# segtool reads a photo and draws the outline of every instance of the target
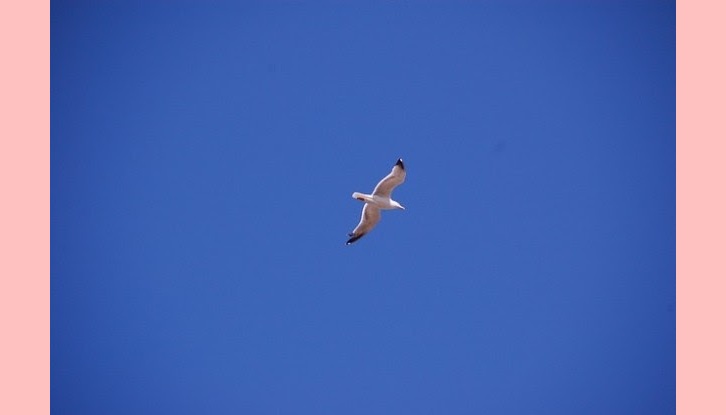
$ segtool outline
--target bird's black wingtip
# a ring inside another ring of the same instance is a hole
[[[404,161],[400,158],[399,158],[396,163],[396,165],[402,167],[400,168],[405,169],[403,162]]]
[[[350,233],[351,238],[346,242],[346,245],[349,245],[355,242],[363,236],[364,234],[359,235],[355,236],[354,236],[351,234]]]

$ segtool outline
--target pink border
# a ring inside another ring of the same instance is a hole
[[[677,412],[684,414],[726,414],[726,400],[724,396],[724,374],[726,370],[726,323],[725,319],[726,269],[723,258],[726,254],[726,161],[726,94],[724,44],[726,33],[723,22],[726,15],[726,3],[717,0],[707,1],[682,0],[677,3],[677,245]]]
[[[49,0],[0,1],[0,49],[2,60],[0,67],[0,193],[2,197],[0,204],[0,331],[0,414],[46,414],[50,412],[49,380],[50,354],[49,276],[50,272],[49,247],[50,225],[49,136],[50,49]]]

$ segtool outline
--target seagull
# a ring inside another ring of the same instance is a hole
[[[399,158],[388,175],[381,180],[376,186],[372,194],[365,194],[357,192],[352,193],[352,197],[365,203],[362,210],[360,222],[354,230],[347,235],[351,238],[345,244],[350,245],[368,233],[379,221],[381,217],[381,209],[387,210],[396,209],[406,210],[400,203],[392,199],[391,196],[393,189],[404,182],[406,174],[402,159]]]

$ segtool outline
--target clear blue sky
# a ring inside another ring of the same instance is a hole
[[[167,2],[83,2],[58,0],[51,3],[51,391],[52,414],[675,414],[675,1],[439,2]],[[409,177],[393,195],[408,209],[385,212],[378,227],[351,247],[343,245],[359,218],[361,205],[350,193],[370,191],[400,156],[405,160]]]

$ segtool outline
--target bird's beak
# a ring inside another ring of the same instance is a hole
[[[403,210],[405,210],[405,207],[401,205],[400,208]]]

